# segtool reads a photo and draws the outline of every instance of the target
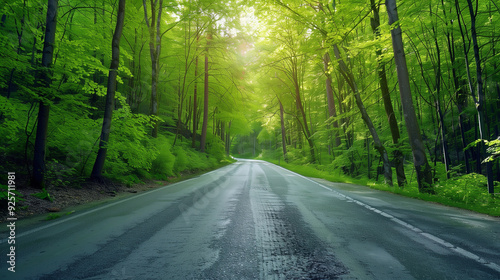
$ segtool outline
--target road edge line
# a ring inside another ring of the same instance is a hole
[[[326,186],[307,177],[297,173],[289,170],[278,165],[267,162],[274,166],[289,172],[295,175],[313,183],[320,187],[332,192],[373,212],[377,214],[387,218],[392,221],[418,234],[427,239],[444,247],[457,254],[474,261],[495,271],[500,273],[500,265],[496,263],[488,261],[471,252],[464,249],[460,247],[454,245],[432,234],[425,232],[419,228],[412,225],[383,211],[373,207],[367,204],[341,193]]]

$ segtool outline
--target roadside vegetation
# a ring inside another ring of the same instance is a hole
[[[403,188],[395,186],[391,187],[380,181],[362,175],[354,178],[344,174],[339,170],[331,170],[327,166],[311,164],[287,163],[283,161],[270,158],[258,157],[258,159],[262,159],[270,162],[307,177],[319,178],[334,182],[339,182],[360,185],[375,189],[394,193],[400,195],[437,203],[445,205],[469,210],[493,216],[500,217],[500,199],[497,194],[496,196],[488,193],[487,184],[487,178],[483,175],[474,173],[457,175],[447,180],[445,175],[440,176],[436,180],[434,187],[437,193],[433,194],[428,194],[419,192],[414,172],[408,168],[405,170],[409,183]],[[499,182],[495,180],[495,187],[500,188]],[[437,168],[445,169],[441,165]]]

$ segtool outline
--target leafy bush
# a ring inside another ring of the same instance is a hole
[[[436,186],[436,191],[438,195],[443,196],[453,201],[459,202],[467,204],[477,204],[481,205],[490,202],[491,197],[488,193],[487,188],[487,180],[485,176],[475,173],[471,173],[465,175],[453,178],[447,180],[439,181],[443,183],[441,183]]]
[[[175,157],[171,151],[171,146],[168,139],[163,136],[159,136],[154,142],[157,149],[159,153],[153,161],[151,170],[155,178],[165,180],[169,177],[174,175],[173,169],[175,162]]]
[[[225,155],[225,147],[223,141],[218,137],[213,135],[207,136],[208,140],[206,150],[208,155],[214,158],[219,162],[224,159]]]
[[[173,168],[175,173],[179,173],[187,169],[188,163],[188,158],[185,151],[184,151],[183,147],[179,146],[176,146],[173,152],[175,156],[174,168]]]
[[[149,134],[149,117],[139,114],[132,114],[128,106],[118,110],[114,113],[112,126],[104,171],[109,177],[117,179],[125,179],[129,174],[136,173],[139,169],[150,170],[153,168],[153,163],[158,156],[158,154],[164,144],[160,142],[165,138],[150,139]],[[167,149],[169,153],[170,146],[167,142],[168,147]]]

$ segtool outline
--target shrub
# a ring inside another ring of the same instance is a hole
[[[188,158],[185,151],[184,151],[183,147],[179,146],[175,146],[173,152],[175,156],[174,168],[173,168],[175,173],[178,173],[183,171],[187,169],[188,163]]]
[[[173,169],[174,171],[175,157],[171,151],[171,146],[167,138],[163,136],[159,136],[154,142],[157,149],[159,153],[153,161],[151,170],[155,178],[165,180],[169,177],[174,175]]]

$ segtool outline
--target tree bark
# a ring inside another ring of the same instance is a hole
[[[113,113],[116,88],[116,83],[118,72],[120,53],[120,41],[123,29],[125,13],[125,4],[126,0],[119,0],[118,9],[117,20],[115,29],[112,40],[112,55],[107,85],[107,91],[104,115],[98,153],[91,174],[91,179],[98,180],[102,180],[102,172],[105,162],[112,120],[112,113]]]
[[[39,107],[37,127],[34,149],[33,168],[33,172],[31,180],[31,185],[36,188],[45,188],[45,178],[46,168],[45,163],[46,141],[50,109],[50,104],[41,100],[39,103]],[[48,0],[48,5],[46,19],[45,35],[39,81],[39,86],[49,88],[51,83],[51,77],[50,68],[52,64],[57,22],[58,0]],[[43,96],[44,100],[50,98],[50,96]]]
[[[394,55],[397,68],[397,72],[401,101],[403,109],[406,126],[412,151],[417,178],[419,191],[423,193],[434,193],[432,185],[432,177],[431,168],[428,162],[418,122],[413,104],[407,66],[402,38],[402,31],[398,24],[397,26],[392,28],[391,32]],[[396,0],[386,0],[386,5],[389,18],[389,24],[392,25],[398,22],[398,18]]]

